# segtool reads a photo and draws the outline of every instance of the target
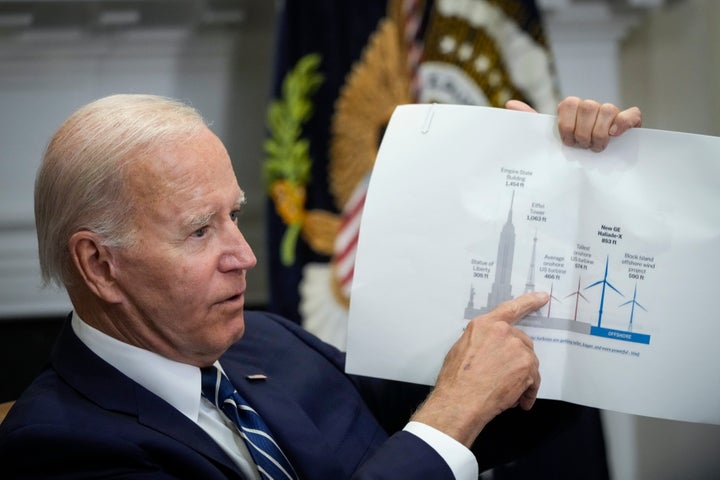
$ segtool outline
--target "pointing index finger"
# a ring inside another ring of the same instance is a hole
[[[530,313],[538,309],[547,303],[550,295],[545,292],[532,292],[520,296],[514,299],[506,301],[500,304],[491,314],[496,314],[503,320],[512,325]]]

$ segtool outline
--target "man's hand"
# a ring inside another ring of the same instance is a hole
[[[558,118],[558,129],[563,144],[592,150],[598,152],[603,151],[607,146],[611,137],[620,135],[631,128],[642,126],[642,113],[637,107],[632,107],[622,111],[615,105],[608,103],[601,104],[597,101],[570,96],[561,101],[557,106]],[[506,108],[519,111],[533,112],[536,111],[523,102],[516,100],[511,100],[506,103]]]
[[[449,351],[438,376],[434,390],[413,416],[412,420],[424,423],[445,433],[469,447],[487,423],[503,411],[518,405],[527,411],[534,404],[540,383],[538,359],[534,353],[532,340],[514,325],[519,319],[543,306],[548,300],[548,294],[537,292],[521,296],[516,299],[505,302],[489,313],[479,316],[469,322],[463,334]]]

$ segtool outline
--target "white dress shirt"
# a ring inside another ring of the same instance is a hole
[[[260,475],[244,442],[237,432],[232,422],[210,402],[201,395],[201,373],[198,367],[174,361],[157,354],[117,340],[92,327],[86,323],[73,311],[71,324],[74,332],[83,343],[92,351],[128,377],[167,402],[209,434],[237,465],[248,478],[260,480]],[[404,430],[420,438],[436,450],[449,465],[457,480],[474,480],[478,478],[478,465],[474,456],[466,447],[447,435],[427,425],[417,422],[410,422],[405,426]],[[216,366],[222,369],[217,361]]]

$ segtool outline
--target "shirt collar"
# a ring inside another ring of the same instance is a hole
[[[198,421],[201,396],[201,376],[199,367],[174,361],[155,353],[120,341],[94,328],[81,319],[77,312],[73,311],[71,325],[75,334],[93,352],[131,379],[167,402],[194,422]]]

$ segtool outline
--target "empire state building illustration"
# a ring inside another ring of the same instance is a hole
[[[514,192],[513,192],[508,212],[507,219],[501,231],[496,259],[495,278],[492,284],[491,290],[488,295],[486,307],[478,309],[474,306],[474,289],[471,287],[470,299],[465,311],[465,318],[470,319],[493,309],[503,302],[513,298],[512,291],[511,278],[513,266],[515,246],[515,228],[512,222],[514,198]]]
[[[513,192],[506,222],[503,227],[500,236],[496,261],[496,271],[495,278],[490,293],[488,294],[487,309],[491,310],[504,301],[512,299],[512,292],[511,277],[513,265],[515,246],[515,228],[512,222],[513,207],[514,201],[514,192]]]

